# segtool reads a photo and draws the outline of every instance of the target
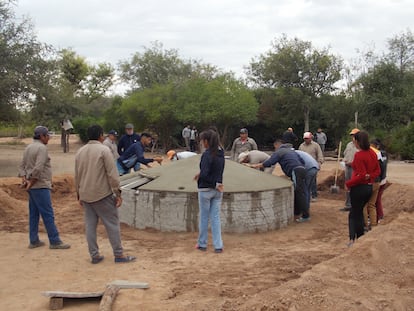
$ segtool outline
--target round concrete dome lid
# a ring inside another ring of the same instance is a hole
[[[141,170],[134,174],[125,175],[121,177],[121,184],[125,185],[130,184],[141,185],[137,187],[142,190],[155,191],[180,192],[197,192],[197,183],[193,178],[199,171],[199,166],[201,155],[197,155],[189,158],[171,162],[155,167]],[[226,160],[223,178],[224,192],[228,193],[231,192],[235,193],[240,192],[258,192],[278,189],[281,188],[291,187],[292,183],[289,179],[268,174],[230,160]],[[144,180],[141,184],[138,179]]]

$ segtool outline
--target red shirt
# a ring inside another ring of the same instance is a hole
[[[346,182],[346,186],[349,188],[362,184],[372,184],[376,178],[380,175],[380,169],[377,156],[375,152],[370,148],[369,150],[361,150],[355,153],[354,159],[352,165],[353,170],[351,179]],[[366,179],[366,175],[370,175],[368,179]]]

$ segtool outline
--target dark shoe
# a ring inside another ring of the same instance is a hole
[[[121,257],[115,257],[114,261],[116,262],[114,263],[125,263],[132,262],[136,260],[136,257],[134,256],[125,256]]]
[[[301,217],[297,219],[296,218],[296,222],[301,223],[309,221],[311,218],[310,217],[304,218],[305,217]]]
[[[30,243],[28,247],[30,249],[32,249],[40,247],[45,245],[45,242],[38,240],[38,241],[34,243]]]
[[[197,244],[196,243],[195,248],[201,251],[206,251],[207,249],[207,247],[202,247]]]
[[[72,246],[70,244],[62,243],[64,242],[60,242],[56,244],[50,244],[49,247],[51,249],[68,249]]]
[[[104,256],[99,255],[95,257],[92,257],[91,262],[93,264],[97,264],[101,262],[102,260],[103,262]]]
[[[223,253],[223,249],[215,249],[214,252],[217,253]]]
[[[340,211],[346,212],[350,211],[351,208],[349,207],[343,207],[345,208],[341,208]]]

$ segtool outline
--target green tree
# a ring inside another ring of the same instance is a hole
[[[223,144],[229,143],[229,129],[234,126],[238,127],[256,123],[258,108],[258,104],[251,90],[241,81],[237,79],[231,74],[222,74],[211,80],[203,78],[193,78],[182,85],[178,93],[177,98],[179,113],[177,119],[183,123],[187,123],[196,124],[200,127],[206,127],[210,125],[216,125],[222,135],[222,140]]]
[[[150,48],[144,47],[144,53],[135,53],[130,61],[121,61],[119,65],[122,80],[132,86],[132,90],[135,90],[152,87],[158,84],[167,84],[171,82],[178,84],[183,82],[195,76],[199,76],[212,79],[218,73],[218,69],[214,66],[208,64],[204,64],[198,61],[184,60],[180,57],[177,50],[173,49],[164,49],[160,42],[154,42]]]
[[[43,74],[46,62],[43,57],[48,51],[50,47],[37,41],[30,19],[24,18],[18,21],[13,10],[14,1],[1,0],[0,3],[0,119],[5,120],[13,119],[18,115],[16,108],[27,105],[25,104],[31,96],[39,78]]]
[[[311,42],[296,39],[289,39],[284,35],[273,42],[272,49],[252,61],[247,71],[250,80],[256,85],[260,87],[279,88],[277,87],[290,88],[295,88],[301,91],[303,95],[300,103],[302,107],[305,131],[309,130],[309,116],[312,105],[317,105],[317,98],[324,94],[329,94],[336,90],[335,83],[341,79],[342,59],[329,53],[329,49],[323,49],[319,50],[313,47]]]

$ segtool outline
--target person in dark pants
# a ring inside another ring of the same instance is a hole
[[[251,167],[258,168],[264,168],[272,166],[279,163],[286,176],[290,177],[294,185],[294,214],[297,222],[305,222],[310,220],[309,210],[306,198],[306,187],[305,183],[306,173],[305,164],[302,158],[294,150],[291,143],[283,143],[281,139],[276,139],[274,143],[275,151],[268,160],[262,163],[251,165]]]
[[[367,133],[363,131],[360,131],[353,136],[353,141],[356,147],[359,151],[355,153],[354,159],[352,163],[352,168],[353,170],[351,179],[346,182],[346,187],[350,190],[351,208],[349,214],[349,241],[348,246],[352,246],[356,239],[364,234],[364,225],[363,208],[371,196],[372,192],[372,185],[374,181],[380,174],[380,169],[376,153],[371,149]]]

